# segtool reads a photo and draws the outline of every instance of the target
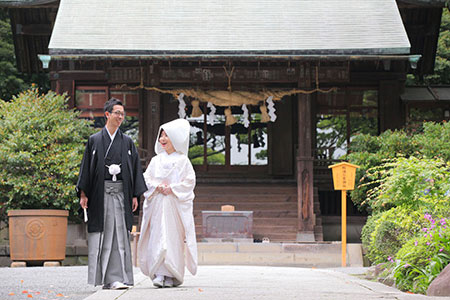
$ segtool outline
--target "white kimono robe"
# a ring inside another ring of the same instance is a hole
[[[185,265],[194,276],[197,270],[197,247],[193,211],[193,205],[195,181],[195,172],[187,156],[176,152],[169,154],[163,151],[152,159],[144,175],[148,190],[144,195],[146,199],[143,208],[143,216],[138,247],[139,266],[144,274],[154,279],[155,273],[162,264],[174,276],[174,285],[179,285],[183,282]],[[166,196],[156,191],[156,187],[162,183],[168,184],[174,193]]]

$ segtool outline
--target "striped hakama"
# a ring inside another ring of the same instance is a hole
[[[109,284],[116,281],[130,285],[134,285],[130,241],[130,233],[126,228],[124,208],[124,202],[123,185],[121,181],[105,181],[104,208],[104,231],[88,233],[89,262],[88,269],[88,284],[99,285]]]

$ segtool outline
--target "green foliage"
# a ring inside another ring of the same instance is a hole
[[[414,142],[411,141],[411,137],[404,131],[393,131],[387,130],[378,136],[374,136],[367,134],[361,134],[354,137],[350,146],[350,152],[345,158],[351,163],[360,166],[356,174],[356,188],[351,193],[351,198],[354,203],[362,209],[366,209],[370,212],[372,208],[366,200],[368,191],[377,185],[376,178],[379,174],[375,172],[366,174],[366,171],[380,166],[388,160],[400,156],[409,155],[413,154],[416,147]]]
[[[190,160],[193,165],[202,165],[203,163],[204,157],[203,150],[204,152],[203,145],[190,146],[188,156]],[[213,149],[207,148],[207,156],[208,164],[211,165],[224,165],[225,163],[225,155],[221,152],[211,150]]]
[[[410,239],[419,233],[422,227],[421,220],[422,213],[411,211],[406,207],[397,207],[386,211],[385,211],[370,217],[368,223],[363,227],[362,241],[365,248],[367,249],[368,257],[372,262],[377,263],[385,262],[390,257],[394,257],[399,249]]]
[[[421,293],[425,294],[429,285],[443,269],[447,266],[450,261],[450,229],[447,224],[447,219],[443,218],[435,220],[429,214],[425,214],[424,218],[426,222],[425,226],[421,229],[421,234],[410,240],[398,251],[395,264],[391,267],[396,286],[401,289],[417,293]]]
[[[390,162],[385,163],[379,168],[375,168],[369,170],[370,178],[378,177],[382,178],[376,181],[377,185],[368,191],[366,202],[369,203],[373,211],[381,211],[398,206],[404,206],[412,210],[424,209],[428,211],[432,211],[438,208],[447,211],[449,207],[448,203],[450,199],[448,192],[450,189],[450,183],[448,180],[450,173],[449,169],[450,164],[436,159],[429,159],[425,158],[419,159],[415,157],[405,158],[400,157]]]
[[[350,147],[351,153],[346,157],[350,163],[358,165],[362,168],[357,170],[356,177],[356,186],[355,190],[351,192],[352,201],[361,209],[365,209],[370,212],[374,209],[379,209],[380,203],[374,205],[375,202],[374,197],[379,194],[371,195],[369,191],[373,193],[375,188],[381,183],[383,178],[390,174],[388,170],[394,166],[389,163],[398,158],[414,156],[418,158],[439,158],[445,161],[450,161],[450,123],[440,123],[426,122],[419,131],[409,132],[405,130],[387,131],[378,136],[372,136],[364,134],[355,136]],[[416,167],[426,169],[426,163]],[[410,167],[409,172],[413,172],[414,165]],[[410,162],[411,166],[416,162]],[[401,182],[401,177],[397,179]]]
[[[13,41],[12,37],[11,28],[8,16],[5,10],[0,9],[0,99],[10,99],[12,95],[22,90],[25,86],[25,82],[20,77],[20,75],[15,66],[15,59]]]
[[[367,192],[367,197],[365,201],[372,209],[374,213],[363,228],[362,237],[363,245],[367,249],[368,257],[374,264],[389,261],[393,262],[387,267],[398,288],[414,292],[425,293],[430,283],[450,261],[450,232],[445,219],[433,220],[431,215],[442,217],[450,215],[450,163],[444,161],[440,158],[418,158],[411,155],[409,158],[403,157],[394,158],[370,169],[366,178],[371,178],[374,185]],[[419,150],[423,152],[425,148],[434,147],[428,145]],[[437,129],[436,133],[441,136],[441,131]]]
[[[445,161],[450,161],[450,123],[448,122],[439,123],[429,122],[424,122],[423,125],[423,134],[418,134],[413,136],[412,140],[415,145],[416,149],[415,150],[423,156],[430,158],[434,158],[434,157],[443,159]]]
[[[8,102],[0,101],[0,163],[0,204],[1,218],[5,219],[7,210],[32,208],[37,209],[48,209],[52,208],[69,210],[72,218],[79,207],[78,199],[75,192],[75,186],[86,139],[93,131],[89,122],[78,118],[78,113],[67,108],[67,97],[50,92],[46,94],[39,94],[38,89],[34,88],[21,93]]]

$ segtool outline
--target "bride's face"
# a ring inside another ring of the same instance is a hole
[[[159,139],[159,141],[163,149],[169,154],[173,153],[175,150],[172,144],[172,143],[167,135],[164,130],[162,130]]]

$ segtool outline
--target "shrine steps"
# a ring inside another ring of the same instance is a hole
[[[297,243],[274,243],[198,243],[198,263],[201,265],[253,265],[276,266],[308,267],[323,268],[341,267],[341,242],[335,242]],[[364,263],[363,258],[362,245],[357,243],[347,244],[347,267],[362,267]]]
[[[261,240],[266,237],[272,242],[296,242],[297,232],[297,188],[295,184],[260,184],[256,183],[236,184],[213,184],[199,183],[195,190],[196,197],[194,201],[194,215],[196,227],[197,238],[198,242],[203,240],[202,220],[202,211],[220,211],[222,205],[233,205],[236,211],[253,211],[253,236],[255,240]]]

